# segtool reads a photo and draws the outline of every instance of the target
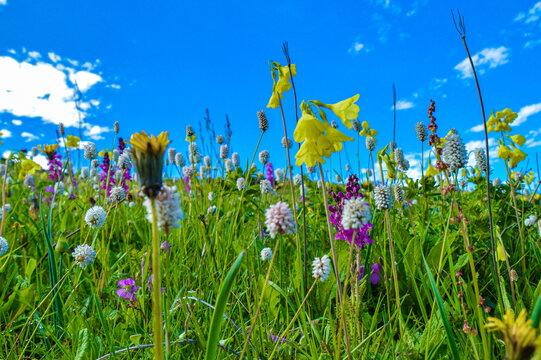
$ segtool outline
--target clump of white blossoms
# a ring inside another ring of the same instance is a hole
[[[293,233],[295,229],[295,224],[293,216],[291,211],[287,203],[282,202],[278,202],[267,209],[265,214],[266,218],[265,224],[269,233],[270,237],[274,239],[277,234]]]
[[[232,172],[234,171],[234,167],[232,161],[229,159],[225,159],[225,168],[227,173]]]
[[[167,151],[169,163],[173,164],[175,161],[176,152],[175,148],[169,148]]]
[[[73,251],[72,256],[75,260],[76,264],[82,268],[84,268],[92,263],[95,259],[96,253],[90,245],[84,244],[76,247]]]
[[[287,138],[284,136],[281,141],[282,147],[285,148],[291,148],[293,144],[293,142],[287,136]]]
[[[25,176],[24,185],[31,188],[34,187],[35,183],[34,177],[30,174],[26,174]]]
[[[232,155],[232,164],[236,167],[238,167],[240,165],[240,161],[239,154],[236,152],[235,151]]]
[[[383,210],[391,208],[391,199],[390,190],[388,187],[379,185],[375,188],[374,192],[376,208],[379,210]]]
[[[261,260],[266,261],[268,261],[272,259],[273,253],[272,255],[272,250],[269,248],[265,248],[261,250],[261,255],[260,253],[261,259]]]
[[[263,179],[262,181],[261,179],[260,186],[261,194],[266,194],[271,192],[272,190],[272,184],[267,179]]]
[[[487,163],[484,149],[480,148],[478,148],[474,150],[474,155],[476,163],[477,166],[480,172],[486,172],[487,167]]]
[[[223,135],[218,135],[216,138],[216,142],[221,145],[222,144],[223,144],[225,140]]]
[[[182,153],[176,153],[175,156],[175,165],[180,168],[184,167],[185,163],[184,157],[183,157]]]
[[[183,176],[186,177],[191,177],[193,175],[193,171],[192,167],[188,166],[184,166],[182,170],[183,170]]]
[[[319,258],[315,258],[312,264],[312,272],[313,276],[316,280],[325,281],[327,280],[331,270],[330,265],[330,258],[326,255],[322,256],[324,257]]]
[[[501,185],[501,180],[498,178],[494,178],[492,182],[493,186],[496,187],[500,185]]]
[[[116,149],[114,149],[112,153],[112,158],[113,162],[117,163],[120,155],[119,151]]]
[[[259,160],[264,166],[268,161],[270,156],[268,151],[266,150],[262,150],[259,154]]]
[[[394,157],[394,161],[398,164],[404,161],[404,157],[403,152],[401,148],[395,148],[393,153]]]
[[[444,162],[449,165],[449,169],[453,171],[457,170],[463,167],[467,164],[467,153],[463,142],[459,134],[451,130],[452,133],[445,139],[447,140],[444,144],[442,153]]]
[[[239,191],[242,191],[244,187],[245,183],[245,179],[242,177],[241,177],[237,179],[236,184]]]
[[[211,167],[211,160],[210,156],[205,156],[203,160],[204,163],[207,168],[210,169]]]
[[[293,179],[294,185],[299,186],[302,182],[302,178],[300,174],[296,174]]]
[[[220,158],[225,159],[228,157],[229,152],[228,145],[226,144],[220,146]]]
[[[365,142],[367,150],[372,151],[375,149],[375,142],[372,136],[367,136]]]
[[[214,205],[210,205],[207,211],[208,216],[209,215],[212,215],[216,213],[217,209],[218,208]]]
[[[415,127],[417,138],[420,142],[424,142],[426,140],[427,136],[427,130],[425,126],[422,122],[418,122]]]
[[[93,159],[91,162],[91,168],[94,169],[98,167],[99,165],[99,161],[97,159]]]
[[[393,186],[393,193],[395,202],[396,202],[400,204],[404,202],[404,193],[402,185],[399,183],[395,183]]]
[[[82,167],[81,170],[79,177],[82,179],[86,179],[89,175],[89,168],[87,167]]]
[[[155,200],[158,224],[157,223],[159,229],[164,231],[167,236],[172,229],[180,227],[179,221],[183,219],[184,215],[180,206],[180,197],[176,187],[175,186],[169,187],[164,185]],[[144,204],[147,210],[147,218],[152,224],[152,216],[151,203],[148,197],[145,200]]]
[[[131,161],[130,154],[129,152],[123,152],[120,156],[117,164],[119,168],[123,170],[130,169],[131,165]]]
[[[352,121],[352,125],[354,130],[359,133],[361,130],[361,125],[359,121],[359,120],[356,119]]]
[[[7,253],[9,249],[9,245],[6,239],[5,238],[0,236],[0,257],[6,254]]]
[[[534,225],[535,224],[537,219],[535,215],[531,214],[528,218],[527,217],[524,221],[525,226],[529,227]]]
[[[96,158],[98,154],[97,151],[95,143],[89,142],[84,145],[84,158],[87,159],[92,160]]]
[[[519,182],[523,182],[522,181],[524,177],[524,174],[522,172],[518,171],[517,170],[514,174],[514,179]]]
[[[284,179],[284,173],[282,169],[278,168],[274,171],[276,182],[282,182]]]
[[[199,172],[202,179],[203,177],[204,179],[204,177],[207,172],[207,167],[205,165],[201,165],[200,168]]]
[[[357,229],[364,225],[368,223],[371,217],[371,213],[370,209],[369,204],[364,201],[360,196],[356,198],[352,198],[345,201],[342,214],[342,224],[345,229]]]
[[[85,221],[89,227],[96,229],[101,227],[105,224],[106,218],[106,213],[102,207],[98,206],[94,206],[87,211],[85,215]]]
[[[209,192],[208,195],[208,200],[212,202],[214,197],[214,193],[213,192]]]
[[[126,194],[125,190],[121,187],[113,187],[110,192],[109,200],[112,202],[118,202],[124,200],[126,196]]]

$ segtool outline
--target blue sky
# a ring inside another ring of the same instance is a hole
[[[227,113],[232,125],[232,147],[244,160],[252,154],[259,135],[256,111],[265,108],[271,93],[272,81],[268,65],[269,60],[284,62],[281,47],[282,40],[288,40],[292,59],[297,65],[296,83],[299,101],[313,99],[333,103],[359,93],[360,119],[379,131],[379,145],[392,140],[392,83],[396,84],[399,109],[397,113],[397,141],[412,165],[409,175],[418,176],[420,147],[414,136],[414,123],[425,120],[430,99],[436,100],[439,134],[443,137],[452,126],[457,129],[471,150],[482,145],[481,116],[473,79],[464,64],[465,52],[450,15],[450,7],[459,8],[465,17],[468,43],[478,67],[487,113],[508,107],[519,113],[520,124],[513,130],[527,137],[523,150],[530,155],[528,167],[535,167],[535,153],[541,150],[541,103],[539,59],[541,55],[541,1],[460,1],[447,3],[432,1],[369,1],[347,2],[310,1],[294,2],[252,2],[96,1],[89,2],[0,0],[0,33],[4,34],[0,49],[0,128],[4,135],[1,151],[55,142],[57,123],[64,122],[68,133],[78,134],[79,118],[72,101],[75,80],[83,92],[84,138],[106,148],[112,143],[112,124],[119,120],[122,136],[128,138],[132,132],[144,130],[156,134],[167,129],[176,149],[185,151],[185,126],[191,123],[197,131],[208,107],[218,134],[222,133]],[[261,149],[269,149],[274,166],[284,167],[284,151],[280,145],[283,129],[279,110],[267,109],[271,129],[263,137]],[[294,110],[290,92],[285,102],[289,134],[294,130]],[[352,166],[356,167],[356,143],[349,143],[347,147]],[[366,150],[361,146],[362,167],[366,166]],[[500,175],[502,162],[494,161]],[[348,162],[342,153],[342,164]]]

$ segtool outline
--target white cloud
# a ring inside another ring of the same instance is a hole
[[[404,110],[412,108],[416,105],[412,102],[404,100],[398,100],[396,104],[396,110]],[[392,110],[392,107],[391,108]]]
[[[48,167],[48,162],[47,157],[42,154],[39,154],[33,157],[32,156],[32,160],[42,167],[42,169],[47,169]]]
[[[349,48],[348,53],[356,54],[360,53],[363,49],[366,51],[365,45],[361,43],[357,42],[356,42]]]
[[[1,134],[1,138],[8,138],[12,137],[12,132],[6,129],[1,129],[0,132]]]
[[[39,52],[35,51],[30,51],[29,53],[28,51],[28,56],[31,58],[36,60],[40,58],[41,56],[41,54]]]
[[[57,68],[54,64],[38,61],[29,62],[25,61],[20,62],[10,56],[0,56],[0,106],[0,112],[6,112],[18,117],[35,117],[40,118],[47,123],[59,124],[61,121],[66,127],[79,126],[79,116],[84,119],[87,115],[84,110],[79,114],[74,103],[75,91],[67,77],[77,81],[81,91],[85,92],[97,83],[103,81],[99,75],[84,70],[79,71],[61,66],[64,70]],[[48,53],[50,61],[60,61],[60,57],[53,53]],[[81,102],[81,109],[89,108],[91,99]]]
[[[121,86],[117,84],[111,84],[106,86],[117,90],[121,88]]]
[[[522,12],[517,15],[514,20],[517,21],[522,21],[525,23],[531,23],[537,21],[541,16],[541,1],[533,5],[533,7],[529,9],[527,13]]]
[[[56,63],[60,61],[61,59],[61,57],[52,52],[49,52],[48,55],[49,59],[54,63]]]
[[[483,74],[487,68],[494,68],[509,62],[509,49],[503,46],[496,48],[486,48],[471,57],[476,69],[479,74]],[[453,68],[460,72],[463,79],[473,77],[473,73],[471,69],[470,63],[468,58],[466,58]]]
[[[106,133],[112,131],[109,127],[102,127],[98,125],[95,125],[85,124],[87,129],[85,130],[84,135],[90,137],[91,139],[98,140],[104,139],[104,137],[100,134]]]
[[[541,112],[541,103],[537,103],[537,104],[528,105],[523,107],[519,110],[517,118],[513,121],[512,125],[516,126],[521,124],[527,121],[528,117],[537,113]]]
[[[468,132],[479,132],[484,131],[484,124],[480,124],[478,125],[477,125],[468,130]]]
[[[7,4],[7,0],[0,0],[0,5],[6,5]]]
[[[26,140],[26,142],[31,142],[29,141],[37,140],[39,137],[31,133],[27,132],[23,132],[22,134],[21,132],[21,137],[25,138]]]
[[[22,121],[20,120],[15,119],[11,121],[13,125],[20,126],[22,125]]]
[[[465,147],[468,154],[468,163],[467,165],[472,167],[476,164],[474,152],[473,151],[478,148],[485,150],[485,140],[473,140],[466,143]],[[489,138],[488,141],[489,149],[489,153],[491,162],[494,162],[497,157],[497,153],[498,149],[497,144],[494,138]]]
[[[535,141],[528,144],[527,146],[528,148],[540,146],[541,144],[541,140],[537,141]]]
[[[447,83],[448,79],[446,78],[438,79],[440,78],[434,78],[430,83],[430,85],[429,85],[432,90],[436,90],[440,89],[443,85]]]

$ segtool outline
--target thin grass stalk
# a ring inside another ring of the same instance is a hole
[[[149,198],[151,206],[152,218],[152,257],[153,279],[153,291],[152,295],[153,315],[153,327],[155,348],[154,353],[154,360],[162,360],[164,357],[164,353],[162,340],[163,336],[162,331],[162,311],[161,288],[160,257],[160,249],[157,212],[156,205],[156,200],[153,198]]]
[[[471,66],[477,90],[480,103],[483,122],[483,126],[485,141],[486,165],[485,173],[486,175],[487,203],[489,218],[489,222],[491,245],[491,250],[494,280],[499,292],[500,299],[503,299],[503,294],[498,274],[494,233],[491,202],[490,185],[490,157],[488,137],[487,124],[482,95],[474,64],[467,45],[466,38],[466,31],[463,17],[462,17],[458,11],[459,20],[459,24],[456,23],[453,12],[452,14],[455,27],[461,38]]]
[[[401,318],[401,312],[400,297],[398,285],[398,281],[396,265],[391,230],[389,214],[388,208],[385,211],[385,219],[388,237],[390,255],[391,257],[391,262],[395,292],[397,308],[400,313],[399,322]],[[402,326],[399,326],[400,331],[402,332]]]
[[[0,231],[0,236],[2,236],[5,223],[6,205],[6,185],[7,181],[8,171],[9,162],[10,162],[13,155],[13,152],[11,152],[8,158],[5,163],[5,173],[3,178],[2,189],[2,213],[3,215],[1,220]]]
[[[340,306],[343,307],[343,297],[340,279],[340,275],[338,267],[338,260],[335,248],[334,239],[332,235],[332,231],[330,219],[328,201],[327,194],[326,185],[324,180],[322,180],[322,189],[326,216],[328,232],[332,253],[333,259],[333,264],[337,285],[337,291],[339,299]],[[344,336],[347,350],[349,358],[352,359],[350,344],[349,340],[347,324],[346,324],[344,315],[342,317],[342,321],[344,328]],[[323,169],[320,163],[318,163],[321,178],[324,179]],[[336,350],[338,355],[340,351],[338,347]]]

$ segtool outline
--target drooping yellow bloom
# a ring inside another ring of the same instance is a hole
[[[271,68],[273,80],[273,91],[271,97],[267,106],[269,108],[275,108],[279,106],[280,102],[279,98],[285,98],[281,95],[290,89],[291,85],[289,81],[291,77],[296,75],[296,65],[291,63],[291,74],[288,66],[282,66],[281,64],[274,62],[271,63]],[[278,81],[275,80],[278,75]]]
[[[79,145],[80,138],[72,135],[67,135],[67,139],[66,146],[68,147],[77,148]]]
[[[510,360],[527,359],[531,359],[534,354],[541,344],[541,336],[537,336],[537,329],[532,326],[532,320],[527,318],[526,310],[523,308],[516,319],[511,309],[508,309],[502,320],[490,316],[485,326],[489,332],[493,332],[497,331],[502,333],[506,347],[506,354],[505,358]]]
[[[431,177],[435,176],[438,172],[432,165],[429,157],[428,161],[428,165],[426,173],[425,172],[426,177]]]
[[[513,148],[509,162],[510,168],[515,168],[518,164],[520,162],[526,159],[527,156],[528,155],[516,147],[512,142],[511,145]]]
[[[492,113],[489,118],[487,122],[487,131],[489,132],[493,131],[500,132],[510,132],[512,128],[508,125],[515,120],[517,116],[517,112],[512,112],[511,109],[506,108],[506,109],[496,112],[496,114]]]
[[[168,139],[168,132],[163,132],[157,137],[148,135],[143,131],[140,133],[133,133],[129,142],[132,147],[132,154],[134,167],[137,173],[143,191],[147,196],[152,197],[157,196],[162,186],[163,157],[166,149],[170,142]]]
[[[535,175],[534,175],[533,171],[528,172],[525,176],[525,181],[526,181],[529,186],[534,179],[535,179]]]
[[[325,104],[319,101],[315,100],[311,101],[314,105],[323,107],[332,110],[336,116],[340,118],[342,122],[348,129],[352,128],[351,120],[356,119],[360,110],[359,106],[355,103],[358,99],[360,95],[359,94],[339,102],[335,104]]]
[[[32,160],[26,158],[22,158],[24,159],[21,159],[21,165],[20,170],[18,174],[18,178],[20,181],[24,181],[27,174],[31,174],[31,175],[35,174],[36,171],[41,169],[40,165],[39,165]]]
[[[375,141],[375,134],[376,136],[378,132],[376,130],[372,129],[369,128],[369,126],[368,122],[364,121],[361,123],[363,129],[361,130],[360,135],[363,136],[369,136],[374,138]]]
[[[50,159],[52,159],[56,150],[57,149],[59,145],[58,144],[55,144],[51,145],[38,145],[38,149],[45,154]]]
[[[506,134],[505,136],[507,137],[516,144],[520,146],[522,146],[525,142],[526,140],[524,136],[519,134],[511,136]]]

